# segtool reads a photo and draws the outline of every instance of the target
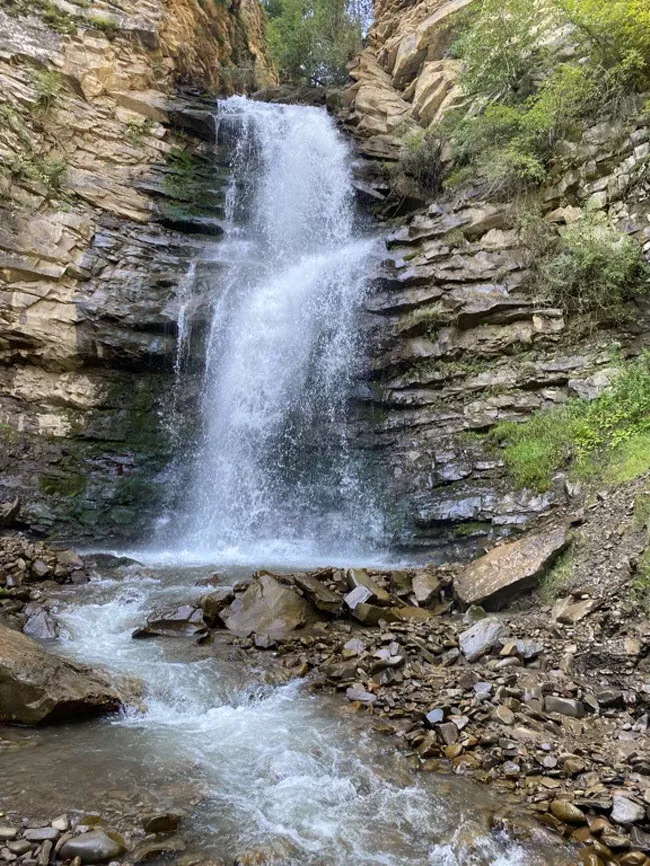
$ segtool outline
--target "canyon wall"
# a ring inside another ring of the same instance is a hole
[[[226,170],[213,157],[216,132],[213,110],[215,95],[255,89],[274,80],[264,47],[264,17],[257,0],[223,3],[212,0],[160,0],[83,3],[13,0],[0,9],[0,434],[3,443],[0,470],[6,513],[29,527],[43,533],[59,532],[76,537],[137,536],[159,510],[165,484],[160,473],[170,460],[170,444],[166,418],[176,348],[177,290],[207,236],[218,240]]]
[[[617,358],[634,356],[650,343],[646,302],[638,300],[634,322],[604,330],[538,301],[525,287],[532,256],[518,228],[519,215],[529,204],[525,196],[504,199],[491,193],[490,184],[479,179],[414,207],[407,196],[386,206],[389,256],[375,282],[375,292],[368,305],[371,355],[366,388],[366,420],[358,430],[359,441],[376,464],[376,473],[390,507],[389,524],[395,544],[440,549],[441,557],[467,554],[489,539],[511,533],[552,509],[573,507],[571,486],[560,472],[551,491],[516,489],[497,448],[484,434],[500,421],[520,420],[577,396],[590,398],[601,392],[610,378]],[[456,81],[458,63],[447,51],[461,24],[468,0],[376,0],[377,19],[365,48],[350,72],[354,82],[342,93],[340,119],[356,140],[377,197],[387,194],[386,167],[390,176],[407,139],[414,131],[426,129],[464,99]],[[638,240],[650,257],[650,130],[639,109],[626,120],[606,120],[586,129],[577,140],[565,142],[547,183],[534,197],[547,224],[560,227],[570,223],[584,206],[606,213],[614,225]]]

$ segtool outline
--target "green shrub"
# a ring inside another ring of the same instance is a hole
[[[33,80],[34,86],[37,92],[39,105],[47,109],[52,105],[62,90],[64,85],[64,78],[59,72],[51,70],[39,70],[34,73]]]
[[[439,137],[429,134],[423,130],[410,135],[406,138],[400,151],[397,170],[414,179],[418,186],[423,192],[432,193],[438,192],[441,188],[443,172],[441,159],[442,149],[442,143]]]
[[[87,20],[90,27],[102,31],[111,42],[115,38],[117,31],[117,26],[115,21],[107,16],[94,14],[89,16]]]
[[[639,244],[633,239],[610,226],[603,214],[585,211],[583,217],[566,227],[561,235],[538,260],[534,268],[536,289],[542,297],[559,306],[567,313],[593,317],[601,321],[618,320],[626,316],[625,304],[636,296],[647,293],[650,287],[650,268],[646,262]]]
[[[585,479],[600,477],[613,483],[632,479],[650,469],[650,453],[647,448],[650,438],[650,353],[644,353],[640,358],[621,369],[608,389],[591,403],[577,398],[556,409],[537,413],[523,423],[509,422],[499,424],[488,434],[491,439],[504,445],[505,462],[518,486],[544,491],[550,489],[553,473],[561,469],[569,469],[574,476]]]

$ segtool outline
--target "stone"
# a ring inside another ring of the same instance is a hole
[[[14,854],[18,856],[25,854],[31,850],[32,846],[30,842],[25,839],[21,839],[17,840],[14,840],[7,842],[7,846],[10,851]]]
[[[345,595],[344,601],[349,610],[353,611],[361,604],[365,604],[368,600],[372,598],[372,593],[366,586],[357,586],[352,591]]]
[[[492,617],[488,617],[477,622],[458,636],[460,650],[469,662],[474,662],[493,649],[500,643],[504,641],[506,636],[506,629],[502,622]]]
[[[222,625],[220,617],[221,611],[233,601],[235,596],[232,587],[226,586],[221,587],[217,587],[209,593],[200,598],[199,605],[203,613],[203,618],[207,626],[211,628]]]
[[[401,618],[400,613],[402,609],[398,610],[365,603],[361,603],[356,605],[352,612],[353,617],[363,624],[372,626],[378,625],[380,621],[391,623],[399,621]]]
[[[357,701],[368,704],[376,703],[377,696],[370,693],[363,689],[351,687],[346,690],[346,697],[351,701]]]
[[[647,853],[650,853],[650,833],[646,832],[637,826],[632,826],[630,833],[630,838],[631,844],[635,849],[639,849]]]
[[[181,853],[185,851],[186,847],[185,842],[179,838],[166,838],[168,839],[146,840],[139,843],[132,852],[131,857],[133,863],[139,863],[154,859],[158,859],[174,853]]]
[[[175,832],[179,826],[180,817],[178,814],[169,812],[148,815],[143,818],[142,823],[143,829],[148,833],[158,833]]]
[[[447,722],[437,726],[437,732],[444,745],[451,745],[457,742],[459,738],[459,731],[457,726],[452,722]]]
[[[551,612],[551,616],[554,621],[566,624],[573,625],[579,622],[601,606],[601,601],[596,599],[585,599],[574,603],[570,598],[561,598],[556,601]]]
[[[363,587],[369,590],[371,594],[365,601],[382,606],[388,606],[391,602],[391,597],[389,593],[378,585],[368,574],[364,569],[349,569],[346,574],[346,578],[349,586],[353,590],[359,587]]]
[[[555,696],[547,696],[544,700],[544,708],[547,713],[556,713],[561,715],[579,719],[584,717],[585,713],[585,709],[583,704],[580,700],[564,698]]]
[[[642,822],[645,818],[645,808],[640,804],[621,793],[618,792],[613,795],[613,805],[611,815],[612,820],[619,824],[626,825]]]
[[[24,836],[28,841],[38,843],[49,841],[57,841],[61,835],[60,831],[50,826],[41,828],[29,829],[25,830]]]
[[[91,864],[105,862],[119,858],[126,850],[125,845],[117,841],[102,830],[93,830],[68,840],[59,851],[61,859],[70,860],[80,856],[82,864]]]
[[[425,717],[426,723],[431,727],[438,724],[442,723],[444,720],[444,710],[437,708],[427,713]]]
[[[297,574],[293,576],[294,582],[304,593],[307,598],[314,606],[318,610],[333,615],[338,613],[341,609],[343,600],[340,595],[332,591],[313,575],[305,574]]]
[[[191,605],[180,605],[179,607],[155,612],[147,620],[146,626],[135,630],[132,637],[138,639],[152,637],[183,637],[188,636],[192,637],[206,633],[207,628],[202,609]]]
[[[465,604],[488,604],[493,606],[526,590],[533,586],[571,541],[564,527],[548,532],[526,537],[518,541],[496,547],[461,571],[454,581],[454,590],[459,600]]]
[[[122,678],[110,679],[105,673],[80,664],[70,662],[44,649],[27,636],[0,625],[0,723],[34,725],[49,722],[70,721],[117,711],[129,704],[137,704],[140,687],[136,682]]]
[[[515,714],[507,707],[503,705],[499,705],[495,710],[492,716],[494,720],[511,727],[515,721]]]
[[[59,631],[57,623],[53,616],[45,607],[38,605],[29,605],[25,612],[29,616],[23,628],[23,632],[31,637],[41,640],[48,640],[55,639],[59,636]]]
[[[246,636],[257,632],[275,637],[282,637],[317,621],[318,617],[312,605],[293,590],[282,585],[271,575],[261,574],[242,594],[238,595],[232,603],[221,612],[220,616],[227,628],[237,634]]]
[[[586,817],[580,808],[569,802],[562,800],[553,800],[550,805],[551,812],[557,818],[565,823],[581,825],[587,823]]]
[[[0,842],[4,842],[15,839],[19,831],[17,827],[9,826],[0,826]]]
[[[413,576],[412,583],[413,596],[414,596],[419,605],[426,606],[437,600],[438,595],[442,587],[440,580],[434,575],[428,572],[418,572]]]

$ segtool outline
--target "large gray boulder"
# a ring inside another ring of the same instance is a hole
[[[570,542],[567,531],[562,527],[551,531],[523,538],[515,542],[495,547],[484,556],[476,560],[460,572],[454,582],[454,589],[459,600],[466,604],[486,604],[490,606],[496,606],[507,599],[532,587]]]
[[[117,711],[127,704],[137,702],[139,687],[134,681],[121,678],[112,683],[106,673],[70,662],[55,654],[47,651],[29,637],[0,625],[0,723],[35,725],[50,722],[70,721]]]
[[[275,578],[268,574],[261,574],[242,594],[238,595],[230,605],[221,612],[220,616],[226,627],[235,633],[248,636],[253,633],[281,637],[313,623],[318,620],[317,613],[310,603],[295,591],[280,584]]]

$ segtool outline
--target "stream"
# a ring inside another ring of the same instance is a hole
[[[201,647],[184,638],[133,640],[131,634],[152,609],[194,599],[207,591],[198,582],[211,574],[206,568],[143,568],[133,565],[99,575],[87,586],[60,590],[57,617],[62,632],[55,648],[69,657],[141,678],[146,683],[146,709],[95,722],[31,730],[4,728],[0,736],[3,784],[0,793],[0,806],[41,816],[63,813],[99,814],[113,826],[135,827],[143,813],[170,810],[183,814],[182,837],[187,852],[230,864],[238,852],[260,846],[277,857],[260,862],[296,866],[549,866],[570,863],[567,852],[545,841],[541,833],[535,843],[523,845],[490,834],[490,816],[504,807],[503,799],[452,776],[411,772],[393,739],[373,732],[370,718],[341,712],[344,701],[310,693],[303,680],[272,686],[270,655],[261,656],[264,667],[250,667],[235,648],[219,640]],[[219,569],[224,583],[237,582],[251,570]]]

